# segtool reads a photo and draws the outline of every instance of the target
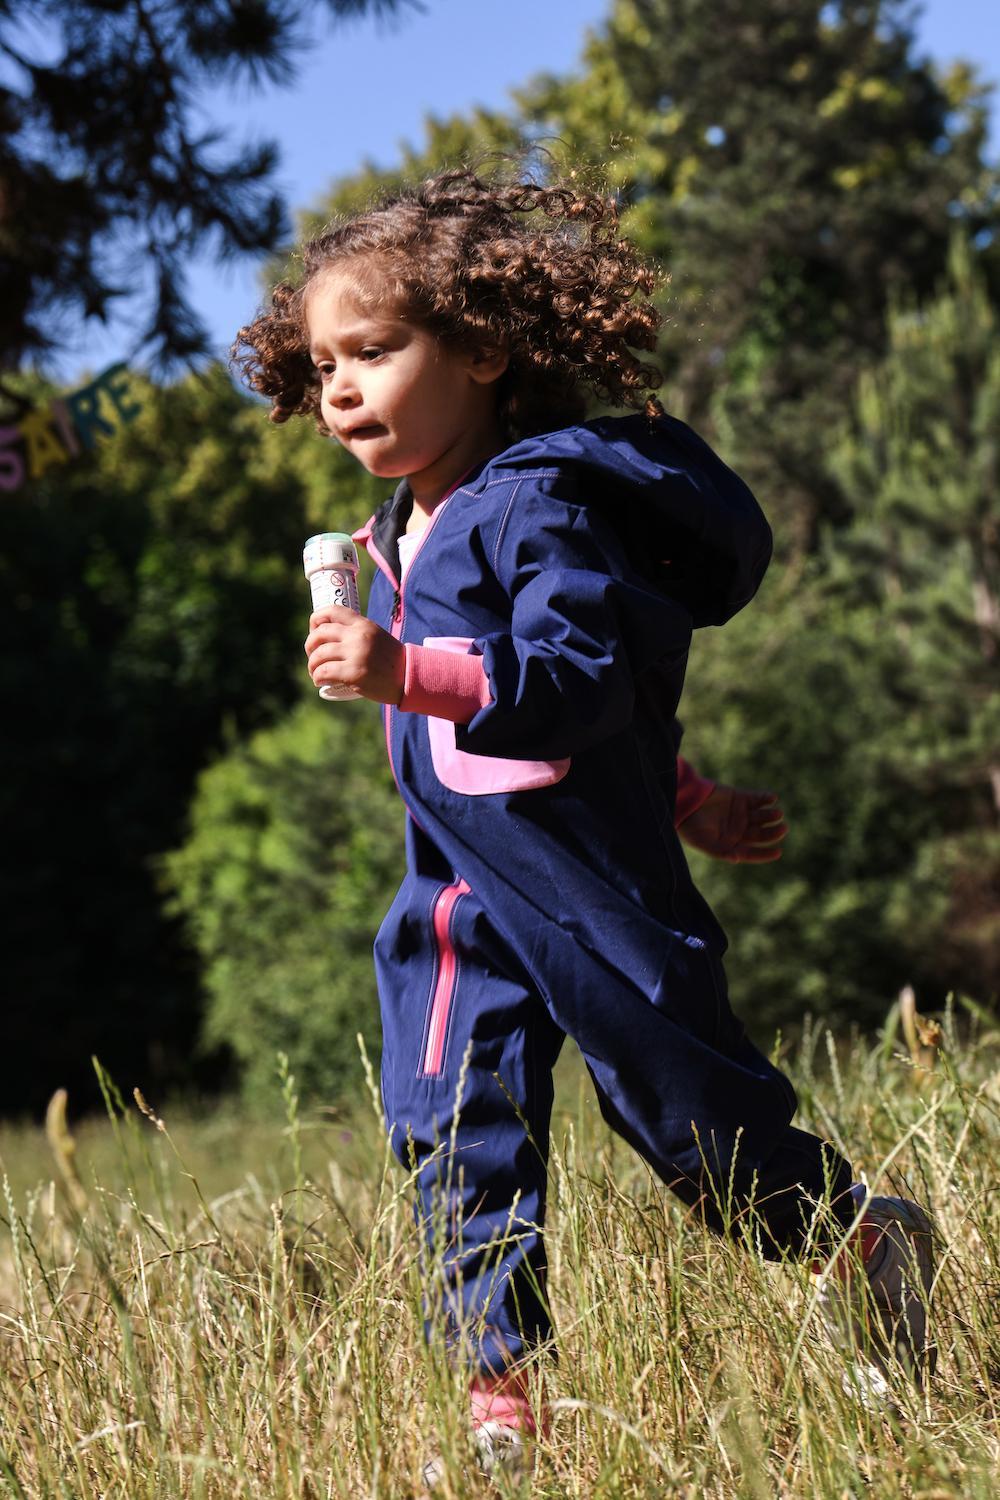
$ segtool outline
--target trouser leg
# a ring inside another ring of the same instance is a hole
[[[654,1133],[630,1118],[627,1107],[608,1097],[594,1068],[590,1068],[603,1116],[650,1164],[674,1194],[693,1209],[714,1233],[736,1238],[748,1227],[765,1258],[775,1260],[808,1252],[820,1255],[832,1249],[837,1237],[851,1224],[856,1206],[848,1193],[853,1179],[850,1165],[828,1142],[788,1124],[780,1134],[770,1154],[753,1162],[741,1162],[738,1140],[734,1152],[717,1151],[711,1136],[703,1141],[705,1161],[701,1170],[673,1165]],[[831,1215],[817,1217],[818,1206],[828,1204]]]
[[[404,888],[382,927],[376,949],[384,1035],[382,1098],[395,1152],[415,1172],[419,1215],[426,1233],[428,1319],[431,1326],[441,1321],[450,1344],[484,1373],[497,1373],[550,1337],[543,1237],[553,1067],[564,1037],[539,999],[500,966],[500,949],[471,893],[421,880]]]
[[[604,999],[587,986],[591,967],[584,963],[575,984],[571,975],[547,997],[557,1024],[577,1041],[593,1078],[604,1118],[647,1160],[664,1182],[685,1202],[697,1206],[711,1229],[738,1233],[752,1210],[761,1250],[770,1258],[803,1252],[818,1202],[833,1204],[833,1219],[815,1221],[821,1250],[853,1216],[850,1166],[829,1143],[790,1125],[797,1103],[790,1081],[750,1042],[730,1007],[722,961],[705,948],[677,945],[650,1000],[622,990]]]

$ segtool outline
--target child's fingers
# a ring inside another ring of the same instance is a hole
[[[787,827],[782,810],[778,807],[773,814],[765,816],[757,815],[751,815],[747,821],[748,828],[755,836],[761,834],[771,834],[774,830]]]
[[[329,665],[342,665],[347,659],[347,655],[341,643],[337,642],[321,642],[307,655],[307,668],[314,679],[318,670]]]
[[[748,834],[747,838],[744,842],[747,847],[757,850],[765,850],[770,849],[782,842],[788,833],[788,825],[782,822],[772,828],[762,829]]]
[[[745,793],[745,828],[733,853],[736,860],[742,863],[762,863],[773,862],[781,857],[781,844],[787,835],[788,827],[777,795],[769,792]]]
[[[759,820],[754,822],[753,827],[763,830],[785,826],[783,814],[779,808],[774,817]]]
[[[779,806],[779,799],[777,794],[773,792],[740,792],[736,794],[743,798],[749,807],[756,812],[766,813]]]
[[[311,630],[304,643],[304,649],[307,655],[321,644],[340,642],[357,626],[358,617],[352,611],[344,609],[342,612],[346,619],[332,619],[328,621],[320,621]]]
[[[775,822],[764,822],[750,819],[741,842],[758,847],[768,847],[782,841],[788,832],[788,825],[780,814]]]
[[[784,824],[784,814],[777,795],[772,793],[761,793],[757,794],[746,794],[746,817],[748,826],[754,830],[775,827]]]
[[[362,618],[354,611],[344,606],[330,605],[315,611],[310,615],[310,631],[315,630],[318,626],[327,623],[344,625]]]
[[[335,662],[320,665],[310,671],[310,675],[314,684],[318,685],[328,682],[344,686],[356,686],[357,682],[354,668],[345,663],[339,662]]]

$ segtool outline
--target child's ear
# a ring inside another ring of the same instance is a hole
[[[507,350],[480,350],[471,352],[467,358],[467,369],[472,377],[477,383],[486,384],[492,383],[501,377],[509,366],[510,358]]]

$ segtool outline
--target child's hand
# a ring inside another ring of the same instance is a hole
[[[398,705],[402,695],[404,682],[405,652],[401,643],[372,621],[343,606],[329,606],[313,613],[310,618],[310,633],[304,644],[310,675],[317,688],[327,684],[342,684],[353,687],[363,696],[374,701]]]
[[[689,845],[713,857],[730,862],[762,863],[775,861],[781,857],[780,845],[788,831],[777,795],[773,793],[744,790],[718,783],[705,802],[678,826],[678,835]]]

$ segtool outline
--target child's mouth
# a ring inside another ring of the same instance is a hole
[[[382,424],[368,424],[351,430],[348,436],[351,440],[365,439],[382,435],[386,430]]]

